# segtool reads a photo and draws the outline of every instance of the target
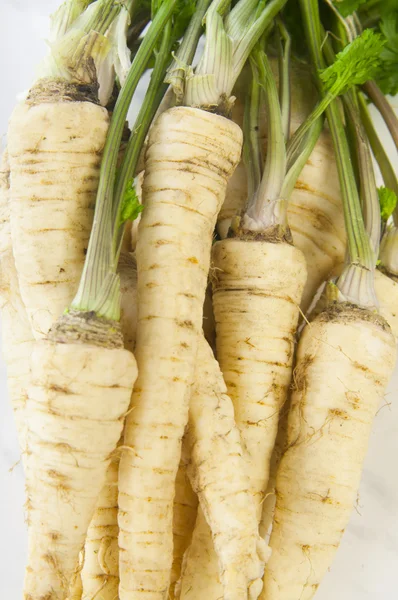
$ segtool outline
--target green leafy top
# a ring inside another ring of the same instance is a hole
[[[179,0],[176,7],[175,14],[173,20],[173,30],[172,35],[175,41],[180,39],[184,34],[185,30],[186,30],[191,19],[195,12],[196,8],[196,0]]]
[[[126,187],[122,202],[121,210],[120,215],[120,226],[127,221],[132,221],[136,220],[140,213],[143,211],[144,207],[140,202],[135,188],[134,180],[132,178],[128,183]]]
[[[386,43],[381,54],[381,65],[377,78],[377,82],[383,93],[394,95],[398,93],[398,9],[386,15],[380,23],[380,30],[385,37]]]
[[[366,4],[367,0],[334,0],[334,4],[339,11],[342,16],[346,17],[352,14],[359,9],[361,5]]]
[[[325,69],[320,70],[319,74],[320,78],[324,85],[325,90],[337,96],[343,93],[353,85],[360,85],[373,78],[381,62],[380,56],[386,42],[380,34],[374,32],[370,29],[366,29],[361,35],[356,38],[341,51],[337,54],[335,62]]]
[[[386,187],[379,187],[378,191],[380,206],[381,219],[385,222],[390,218],[396,207],[398,200],[397,196],[394,191]]]

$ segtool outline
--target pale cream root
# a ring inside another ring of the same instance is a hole
[[[329,132],[325,130],[321,135],[297,182],[288,205],[288,220],[295,246],[303,252],[307,263],[308,276],[301,303],[302,309],[306,311],[316,290],[327,277],[336,264],[343,262],[345,254],[346,240],[343,211],[338,177],[332,142]],[[313,107],[316,96],[308,69],[296,63],[291,71],[292,105],[291,133],[295,131],[308,115]],[[247,180],[244,166],[242,162],[237,168],[228,185],[226,199],[219,215],[217,226],[222,239],[226,237],[232,218],[243,209],[247,200]],[[266,113],[260,118],[260,135],[265,152],[266,148]],[[237,103],[234,116],[235,121],[241,124],[243,117],[243,107]],[[277,61],[273,61],[273,71],[277,74]]]
[[[83,590],[81,576],[81,570],[83,562],[83,552],[81,552],[79,556],[78,566],[78,570],[75,575],[74,579],[71,584],[67,600],[82,600],[82,596]]]
[[[22,297],[36,338],[44,337],[52,324],[70,303],[76,293],[82,270],[90,232],[98,183],[101,154],[105,142],[109,118],[106,109],[89,102],[72,102],[46,103],[32,106],[26,101],[16,107],[9,122],[8,145],[11,175],[10,180],[11,225],[14,253]]]
[[[303,292],[301,307],[304,312],[309,306],[318,287],[328,276],[336,264],[341,263],[344,259],[346,247],[346,237],[342,204],[340,195],[339,182],[331,138],[324,132],[301,174],[288,205],[288,220],[295,246],[303,252],[306,260],[308,276],[306,285]]]
[[[262,596],[264,600],[310,600],[314,595],[322,579],[332,562],[356,500],[363,462],[374,417],[384,393],[395,364],[396,348],[394,337],[384,319],[347,304],[332,307],[317,317],[304,331],[299,344],[292,405],[288,422],[288,445],[277,473],[277,503],[270,542],[272,554],[266,569]]]
[[[36,342],[32,357],[32,384],[29,390],[26,408],[26,418],[28,425],[28,446],[26,466],[27,512],[29,539],[29,550],[25,581],[25,600],[64,600],[68,593],[68,586],[73,582],[79,556],[97,500],[105,481],[106,473],[112,454],[120,437],[125,415],[128,411],[133,384],[137,373],[134,357],[129,351],[116,348],[112,349],[84,344],[53,343],[48,341]]]
[[[198,509],[198,498],[193,490],[188,478],[187,469],[190,459],[188,445],[185,436],[182,443],[182,451],[180,463],[177,473],[175,484],[175,492],[173,514],[173,561],[171,573],[169,596],[172,600],[175,596],[175,586],[181,575],[182,563],[184,555],[191,542],[192,535],[195,525]]]
[[[31,327],[27,317],[26,311],[20,296],[19,285],[12,248],[9,215],[9,172],[7,152],[5,150],[0,171],[0,295],[2,346],[2,351],[7,368],[7,384],[9,398],[13,408],[20,448],[23,461],[26,443],[26,436],[24,410],[26,401],[30,370],[30,358],[33,347],[33,337]]]
[[[259,527],[260,534],[264,539],[268,540],[273,519],[276,499],[275,492],[277,470],[286,447],[287,429],[287,421],[290,404],[290,388],[289,390],[288,397],[280,414],[276,439],[270,462],[270,468],[268,482],[262,509],[261,519]]]
[[[77,575],[75,583],[74,583],[69,595],[68,600],[82,600],[82,584],[81,580],[80,575]]]
[[[87,533],[84,551],[84,565],[81,573],[82,589],[82,600],[116,600],[118,596],[119,577],[118,520],[118,474],[120,454],[120,448],[112,455],[112,459],[107,471],[105,484],[101,492],[92,518]],[[122,253],[119,260],[118,270],[120,278],[122,298],[121,303],[121,325],[124,341],[124,347],[133,352],[135,344],[137,313],[136,290],[137,279],[136,262],[132,254],[128,253]],[[123,435],[119,444],[123,445]]]
[[[105,484],[101,492],[92,518],[87,533],[84,550],[84,564],[81,572],[82,590],[82,600],[94,600],[98,598],[102,600],[115,600],[118,596],[119,573],[118,526],[117,520],[118,504],[118,479],[119,455],[117,450],[107,470]]]
[[[25,461],[26,441],[25,407],[27,396],[27,390],[30,380],[30,359],[34,344],[34,340],[31,327],[19,293],[19,286],[12,249],[10,249],[0,257],[0,279],[1,283],[0,298],[1,316],[2,350],[7,369],[7,386],[9,399],[13,408],[19,444],[23,462]]]
[[[377,298],[379,302],[379,309],[380,313],[386,320],[389,324],[396,339],[398,339],[398,280],[376,269],[375,274],[375,287]]]
[[[256,507],[250,488],[245,459],[242,450],[239,431],[235,424],[233,405],[227,394],[227,389],[218,364],[208,344],[203,337],[199,342],[195,382],[190,403],[187,439],[191,454],[188,470],[193,488],[198,495],[203,513],[209,526],[206,534],[213,539],[220,569],[220,577],[223,587],[222,597],[226,600],[256,600],[261,590],[264,567],[268,548],[259,535]],[[208,568],[205,572],[198,570],[197,564],[189,564],[196,552],[187,558],[183,574],[182,591],[190,589],[185,595],[189,598],[201,598],[202,586],[201,580],[208,577]],[[200,523],[202,516],[198,516],[199,527],[203,527]],[[209,598],[217,598],[211,594]]]
[[[184,556],[182,567],[182,576],[176,587],[176,591],[175,598],[183,600],[219,600],[223,598],[223,587],[221,583],[220,574],[221,571],[218,559],[214,546],[210,528],[200,507],[198,513],[190,545]]]
[[[180,107],[170,109],[161,115],[150,131],[146,156],[143,198],[145,206],[140,223],[137,247],[138,287],[138,316],[136,354],[139,372],[126,425],[124,445],[128,447],[122,454],[119,475],[119,494],[120,600],[162,600],[167,598],[172,560],[172,530],[174,487],[181,451],[181,441],[188,418],[190,387],[193,381],[198,337],[201,333],[203,305],[210,260],[210,251],[216,217],[224,199],[227,182],[241,156],[242,133],[239,127],[225,118],[197,109]]]
[[[306,269],[304,255],[293,246],[283,243],[273,243],[257,241],[247,241],[231,238],[214,244],[213,251],[214,278],[213,285],[213,303],[216,322],[217,344],[217,356],[235,411],[235,419],[240,430],[246,458],[251,489],[256,502],[259,520],[268,482],[271,456],[274,446],[280,411],[286,401],[290,382],[300,299],[306,278]]]
[[[0,257],[10,248],[11,244],[10,216],[9,199],[9,187],[10,171],[8,153],[6,148],[1,155],[0,164]]]

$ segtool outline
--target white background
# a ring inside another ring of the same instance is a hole
[[[397,369],[386,395],[385,401],[376,418],[364,471],[357,509],[354,513],[332,569],[324,581],[317,595],[317,600],[377,600],[398,597],[398,373]],[[0,598],[6,600],[20,600],[22,596],[23,573],[26,554],[26,531],[23,512],[24,496],[22,467],[18,464],[19,454],[13,420],[6,393],[6,375],[4,363],[0,360]],[[15,103],[16,95],[28,87],[32,81],[35,67],[45,52],[44,39],[48,30],[48,16],[58,5],[57,0],[0,0],[0,135],[6,134],[8,118]],[[392,160],[397,168],[398,163],[397,152],[380,124]]]

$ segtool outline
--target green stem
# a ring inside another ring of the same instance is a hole
[[[279,52],[278,56],[279,60],[279,96],[281,111],[284,136],[286,141],[290,138],[291,103],[290,69],[291,57],[291,38],[282,20],[278,18],[277,21],[279,31],[278,40]]]
[[[365,228],[372,245],[375,257],[379,255],[379,249],[381,229],[380,207],[371,153],[366,133],[361,121],[357,97],[353,89],[344,96],[344,101],[349,118],[352,125],[355,138],[355,147],[357,158],[358,170],[361,194],[362,210],[364,220]]]
[[[384,147],[380,140],[372,119],[365,99],[362,94],[358,94],[362,122],[364,126],[374,155],[379,167],[385,186],[394,191],[394,192],[398,197],[398,180]],[[398,225],[398,216],[396,212],[394,212],[394,220],[396,225]]]
[[[339,104],[334,100],[328,107],[326,112],[331,132],[335,150],[335,154],[341,189],[348,242],[348,257],[347,264],[341,276],[337,281],[337,285],[344,296],[351,301],[361,306],[374,306],[376,302],[374,289],[373,274],[375,259],[364,225],[359,197]],[[317,0],[300,0],[301,9],[310,53],[316,70],[325,68],[325,62],[321,51],[322,39],[322,31],[319,14],[319,8]],[[322,85],[318,78],[318,86],[322,94]]]
[[[89,4],[91,4],[93,0],[66,0],[57,10],[51,18],[50,42],[53,43],[64,35],[70,28],[78,17],[85,11]]]
[[[264,90],[267,109],[267,157],[261,182],[257,191],[249,200],[242,223],[244,229],[259,230],[263,231],[277,225],[283,228],[287,226],[286,200],[281,197],[281,192],[286,172],[286,150],[279,96],[276,84],[269,61],[264,51],[256,49],[254,56],[258,67],[260,82]]]
[[[311,127],[302,141],[301,145],[296,148],[294,155],[287,155],[287,171],[281,192],[281,196],[284,198],[289,199],[297,182],[298,178],[313,150],[318,140],[323,128],[324,120],[321,116]]]
[[[356,36],[355,24],[351,16],[344,18],[341,14],[338,9],[338,5],[336,6],[332,0],[324,0],[329,7],[335,15],[337,19],[339,30],[340,28],[340,34],[339,39],[344,39],[344,46],[354,40]]]
[[[379,111],[385,122],[389,130],[395,144],[398,150],[398,118],[395,113],[389,102],[374,81],[368,81],[363,86],[364,91]]]
[[[102,5],[100,3],[98,6],[98,10],[94,12],[91,19],[86,22],[85,27],[85,31],[88,32],[92,30],[97,32],[101,34],[105,33],[121,9],[121,5],[115,4],[114,0],[103,0]]]
[[[262,171],[261,150],[259,138],[259,117],[261,90],[260,86],[258,68],[255,60],[251,59],[250,62],[252,74],[250,93],[246,99],[245,103],[244,122],[243,126],[244,138],[243,157],[248,178],[248,197],[250,198],[256,193],[261,182]]]
[[[241,0],[234,7],[224,21],[222,14],[231,3],[231,0],[213,0],[206,15],[206,37],[204,51],[194,74],[187,77],[185,88],[184,103],[189,106],[194,106],[228,115],[231,108],[231,96],[232,90],[251,52],[261,36],[288,0],[270,0],[259,13],[257,3],[252,0]]]
[[[113,196],[118,155],[125,121],[132,97],[158,40],[174,10],[177,0],[165,0],[161,6],[150,26],[138,50],[124,85],[120,91],[112,117],[102,159],[94,220],[84,267],[78,291],[76,296],[71,305],[75,309],[81,311],[97,311],[98,298],[103,295],[103,289],[107,284],[110,275],[116,274],[117,264],[113,241]],[[117,294],[118,285],[114,285],[108,299],[107,304],[98,315],[112,319],[118,319],[120,315],[120,288]]]
[[[114,251],[117,262],[120,254],[120,245],[123,237],[124,225],[119,226],[121,219],[121,213],[125,192],[130,180],[135,175],[142,148],[151,123],[166,89],[166,86],[162,84],[166,70],[170,60],[171,22],[169,20],[164,30],[161,44],[158,52],[148,88],[142,105],[135,122],[128,142],[118,178],[116,184],[114,196],[114,209],[113,213],[114,231]]]
[[[194,14],[184,35],[183,40],[176,54],[176,57],[168,68],[165,82],[171,85],[176,96],[177,103],[181,103],[183,99],[186,68],[191,65],[202,32],[204,16],[212,0],[199,0]]]
[[[231,92],[239,75],[251,52],[266,29],[270,26],[272,22],[285,5],[288,0],[270,0],[250,27],[239,39],[234,50],[233,81],[230,90]]]
[[[336,95],[329,91],[324,95],[304,122],[299,126],[290,139],[288,143],[288,152],[295,153],[297,147],[299,147],[309,130],[322,115],[332,102],[336,99]]]

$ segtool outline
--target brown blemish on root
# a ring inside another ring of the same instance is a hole
[[[350,418],[349,417],[346,411],[339,409],[335,408],[337,409],[329,409],[329,415],[331,415],[331,417],[336,417],[340,418],[344,420],[348,420]]]
[[[51,384],[48,389],[50,390],[48,391],[54,391],[54,392],[66,395],[71,395],[72,393],[68,388],[60,386],[56,384]]]
[[[199,264],[199,262],[197,258],[193,256],[187,259],[187,261],[193,264]]]
[[[360,407],[360,402],[361,400],[359,396],[354,392],[348,391],[344,393],[347,400],[350,404],[354,410],[358,410]]]
[[[176,320],[177,323],[180,327],[194,330],[195,328],[193,323],[191,320],[187,320],[179,321],[181,320]]]
[[[68,83],[61,79],[55,79],[47,78],[41,80],[32,87],[26,100],[27,104],[34,106],[39,104],[50,103],[79,102],[90,102],[95,104],[99,104],[98,95],[98,83],[90,84]]]
[[[47,474],[49,477],[58,481],[63,481],[63,482],[67,481],[68,478],[61,473],[55,470],[56,469],[52,469],[47,471]]]
[[[363,372],[367,373],[371,373],[371,370],[367,367],[366,366],[361,364],[356,361],[352,361],[352,365],[357,369],[362,371]]]
[[[227,238],[231,238],[238,239],[242,241],[259,241],[278,244],[279,243],[286,243],[289,245],[293,245],[293,239],[289,226],[275,225],[262,231],[251,231],[240,226],[241,217],[237,217],[232,223],[228,231]]]
[[[120,323],[99,317],[93,311],[83,312],[70,310],[57,320],[48,333],[48,340],[57,343],[79,343],[108,348],[123,348],[123,338]]]

